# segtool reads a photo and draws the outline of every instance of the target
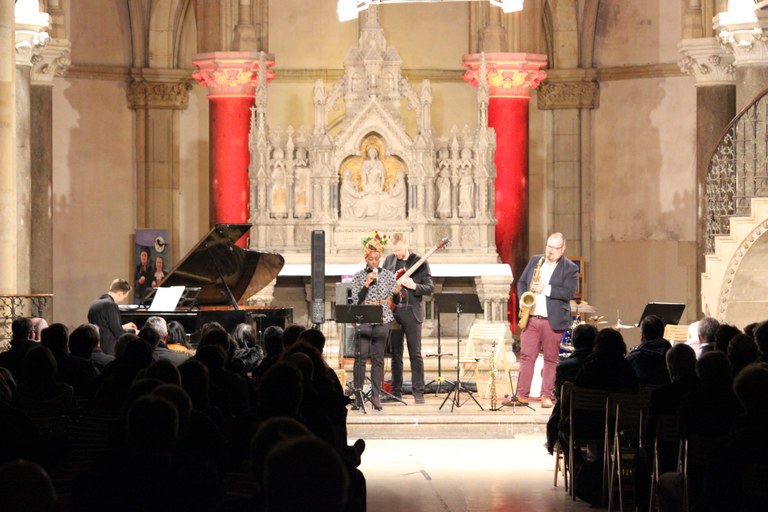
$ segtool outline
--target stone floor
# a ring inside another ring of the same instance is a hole
[[[490,410],[490,400],[476,393],[477,403],[465,393],[460,394],[460,408],[442,393],[426,395],[426,404],[415,405],[411,396],[405,396],[404,403],[384,403],[382,411],[350,411],[347,421],[350,439],[364,438],[367,445],[361,468],[368,481],[368,512],[412,512],[505,511],[519,512],[576,511],[591,509],[587,504],[573,500],[564,490],[562,476],[557,487],[553,486],[554,472],[554,458],[544,449],[545,423],[552,409],[541,409],[539,403],[533,401],[530,407],[503,407],[495,412]]]
[[[589,505],[572,499],[564,490],[562,477],[557,487],[553,486],[554,460],[542,446],[543,438],[535,434],[521,434],[510,438],[494,439],[376,439],[368,441],[361,468],[367,479],[368,499],[368,512],[449,512],[472,511],[525,512],[585,511],[592,509]]]

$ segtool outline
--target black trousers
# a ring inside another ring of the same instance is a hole
[[[359,343],[359,351],[356,350],[355,362],[353,368],[353,382],[356,389],[362,389],[365,378],[365,367],[367,358],[370,356],[372,361],[371,378],[371,385],[372,391],[371,396],[375,398],[380,396],[381,386],[383,379],[383,373],[385,346],[390,329],[388,324],[361,324],[359,328],[359,339],[355,340]]]
[[[392,393],[397,396],[402,395],[403,373],[404,337],[407,344],[411,367],[412,389],[414,395],[423,395],[425,386],[424,377],[424,364],[421,352],[422,332],[422,323],[417,320],[412,310],[412,305],[397,307],[394,312],[395,319],[401,327],[401,330],[392,330],[390,336],[392,352]]]

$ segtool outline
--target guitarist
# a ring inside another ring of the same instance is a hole
[[[404,336],[407,342],[411,368],[413,396],[416,404],[424,404],[424,366],[421,351],[423,313],[422,298],[433,294],[433,283],[429,266],[426,260],[412,275],[401,282],[401,297],[394,310],[394,318],[401,328],[391,330],[390,336],[392,347],[392,395],[402,398]],[[398,278],[421,258],[409,250],[407,241],[402,233],[397,233],[392,236],[393,253],[387,256],[382,267],[394,273]]]

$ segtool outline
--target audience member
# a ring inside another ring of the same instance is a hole
[[[85,359],[89,359],[96,367],[100,371],[104,369],[108,364],[115,360],[115,356],[104,353],[101,349],[99,343],[99,330],[96,325],[87,323],[79,326],[70,333],[69,340],[69,349],[72,355]]]
[[[765,442],[765,426],[768,421],[768,402],[765,398],[768,393],[768,365],[761,363],[755,363],[743,369],[734,382],[734,390],[746,413],[733,427],[710,466],[710,471],[705,478],[703,496],[695,511],[722,511],[726,510],[749,511],[768,510],[768,495],[765,491],[767,474],[768,446]]]
[[[191,356],[195,354],[191,347],[184,327],[179,321],[172,321],[167,324],[168,335],[166,339],[166,345],[169,350],[185,353]]]
[[[296,439],[283,441],[270,451],[266,458],[263,485],[265,492],[265,511],[270,512],[303,512],[311,510],[315,512],[343,512],[346,503],[349,479],[339,456],[328,445],[317,439],[309,437],[303,437]]]
[[[727,355],[732,367],[734,377],[738,376],[742,369],[758,360],[759,354],[757,345],[752,337],[745,334],[737,334],[729,342],[727,348]]]
[[[715,318],[708,316],[699,321],[699,338],[700,342],[699,346],[696,350],[697,360],[704,353],[715,349],[715,334],[720,324]]]
[[[237,324],[230,335],[236,346],[233,357],[241,365],[244,372],[250,374],[257,368],[264,358],[263,350],[256,338],[256,332],[252,325],[245,323]]]
[[[573,382],[584,363],[593,352],[595,339],[599,330],[592,324],[580,324],[574,328],[571,337],[574,350],[568,357],[560,360],[556,368],[555,389],[555,396],[560,399],[563,382]],[[547,423],[547,450],[551,455],[554,451],[561,420],[560,406],[554,408],[552,413]]]
[[[177,351],[172,351],[166,346],[165,341],[168,336],[168,330],[166,320],[159,316],[153,316],[148,318],[139,334],[139,336],[148,341],[153,348],[153,359],[158,360],[162,359],[170,361],[174,366],[178,366],[188,359],[188,355]],[[155,334],[150,336],[150,331]]]
[[[82,399],[92,397],[95,391],[96,379],[100,372],[93,363],[88,359],[69,354],[67,350],[69,335],[67,327],[60,323],[55,323],[43,330],[41,344],[49,348],[56,360],[58,370],[56,376],[59,381],[69,384],[73,387],[78,398]]]
[[[741,331],[735,326],[728,324],[720,324],[715,332],[714,341],[715,349],[725,353],[727,353],[728,345],[732,338],[741,333]]]
[[[759,353],[759,360],[762,362],[768,362],[768,321],[764,321],[759,323],[754,330],[754,339],[758,347]]]
[[[305,329],[304,327],[296,324],[291,324],[284,329],[283,336],[283,344],[286,349],[293,345],[297,341],[299,336]]]
[[[33,328],[32,321],[28,318],[24,317],[20,317],[12,321],[11,328],[12,337],[10,341],[10,348],[6,351],[0,354],[0,367],[6,368],[13,376],[17,383],[20,379],[23,360],[28,350],[39,345],[33,339]]]
[[[181,381],[179,370],[168,359],[157,359],[144,371],[144,377],[157,379],[167,384],[180,385]]]
[[[258,368],[252,373],[252,379],[258,388],[262,375],[273,365],[278,361],[284,351],[283,336],[284,332],[282,328],[275,326],[271,326],[264,330],[263,340],[264,342],[265,356]]]
[[[32,317],[31,319],[33,327],[33,335],[32,340],[39,342],[41,339],[41,334],[43,330],[49,326],[47,322],[44,318],[40,317]]]
[[[662,385],[670,382],[665,359],[665,354],[672,347],[668,340],[663,339],[664,324],[660,317],[653,315],[644,317],[640,324],[641,344],[626,355],[626,360],[630,363],[637,376],[640,385]]]
[[[129,295],[131,288],[129,283],[122,279],[114,279],[111,284],[108,292],[91,303],[88,313],[88,322],[97,325],[99,329],[101,347],[104,352],[111,355],[115,355],[115,342],[123,334],[137,331],[136,325],[132,322],[120,325],[120,313],[118,304],[124,301]]]
[[[56,380],[57,368],[56,360],[50,350],[44,346],[37,346],[28,351],[24,359],[22,369],[22,377],[13,397],[13,404],[30,416],[47,417],[62,415],[69,413],[77,406],[74,389],[69,385]]]
[[[44,469],[36,463],[26,460],[15,460],[0,466],[0,509],[4,512],[51,512],[56,510],[57,498],[52,481]]]
[[[606,328],[599,331],[596,337],[594,352],[583,364],[574,381],[574,386],[605,390],[609,392],[628,391],[637,391],[638,387],[637,376],[629,362],[625,359],[626,351],[626,345],[620,332],[611,328]]]

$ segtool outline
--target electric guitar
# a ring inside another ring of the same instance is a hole
[[[410,277],[415,272],[419,269],[422,264],[427,261],[428,258],[438,250],[446,247],[451,241],[449,237],[444,237],[412,266],[408,269],[402,269],[398,270],[395,276],[397,285],[402,285],[402,282]],[[394,311],[396,305],[390,297],[388,303],[391,310]],[[400,292],[402,300],[406,299],[405,292],[402,288]]]

